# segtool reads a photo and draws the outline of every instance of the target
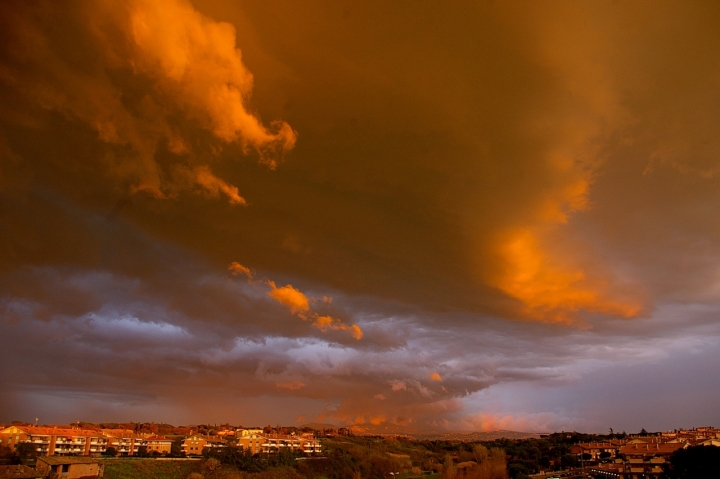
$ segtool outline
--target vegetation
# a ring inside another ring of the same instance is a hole
[[[104,479],[186,479],[192,472],[200,472],[201,465],[199,461],[158,461],[154,459],[116,459],[103,461],[104,465]]]
[[[667,479],[699,479],[716,478],[720,477],[720,447],[698,445],[675,451],[670,457],[668,462],[663,466],[665,475]]]
[[[33,464],[37,455],[35,448],[32,444],[21,443],[16,446],[12,453],[8,447],[0,447],[0,464],[7,465]]]

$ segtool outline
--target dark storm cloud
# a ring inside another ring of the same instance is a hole
[[[635,374],[658,377],[670,357],[689,351],[714,363],[718,286],[718,145],[717,7],[701,3],[528,3],[439,6],[431,3],[251,3],[126,1],[122,2],[10,2],[0,8],[0,328],[10,347],[2,349],[2,410],[19,417],[59,403],[55,418],[90,410],[96,419],[111,420],[124,413],[150,418],[164,408],[176,418],[261,423],[278,420],[262,404],[287,410],[281,421],[304,417],[363,424],[395,423],[413,426],[534,429],[600,427],[615,410],[610,404],[599,418],[576,406],[595,392],[587,386],[594,371],[635,370],[616,385],[610,373],[597,376],[607,391],[626,390]],[[195,414],[208,392],[215,398],[213,413]],[[543,398],[541,407],[522,400],[530,390]]]

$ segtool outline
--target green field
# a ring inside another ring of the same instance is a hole
[[[113,459],[102,461],[105,466],[104,473],[104,479],[186,479],[189,474],[200,470],[200,461],[168,461],[164,460],[160,461],[153,459]]]

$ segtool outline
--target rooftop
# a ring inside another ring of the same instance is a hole
[[[39,456],[36,461],[42,461],[50,465],[71,464],[88,464],[99,463],[98,459],[88,456]]]

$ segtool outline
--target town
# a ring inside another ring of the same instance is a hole
[[[615,433],[596,435],[568,432],[548,434],[527,434],[525,438],[500,438],[489,441],[445,440],[442,433],[435,439],[418,439],[410,435],[391,434],[379,435],[363,434],[354,428],[309,425],[302,427],[243,427],[202,425],[183,427],[152,423],[48,425],[41,426],[15,422],[0,428],[0,478],[36,479],[41,478],[73,479],[143,477],[138,468],[142,463],[157,468],[153,476],[184,479],[249,477],[237,474],[263,473],[262,479],[270,477],[353,479],[398,477],[406,478],[423,477],[443,479],[524,479],[533,478],[660,479],[674,477],[711,477],[707,476],[673,476],[673,460],[690,451],[712,452],[716,462],[720,449],[720,428],[705,427],[650,433],[644,430],[637,434]],[[694,460],[686,454],[685,461]]]

